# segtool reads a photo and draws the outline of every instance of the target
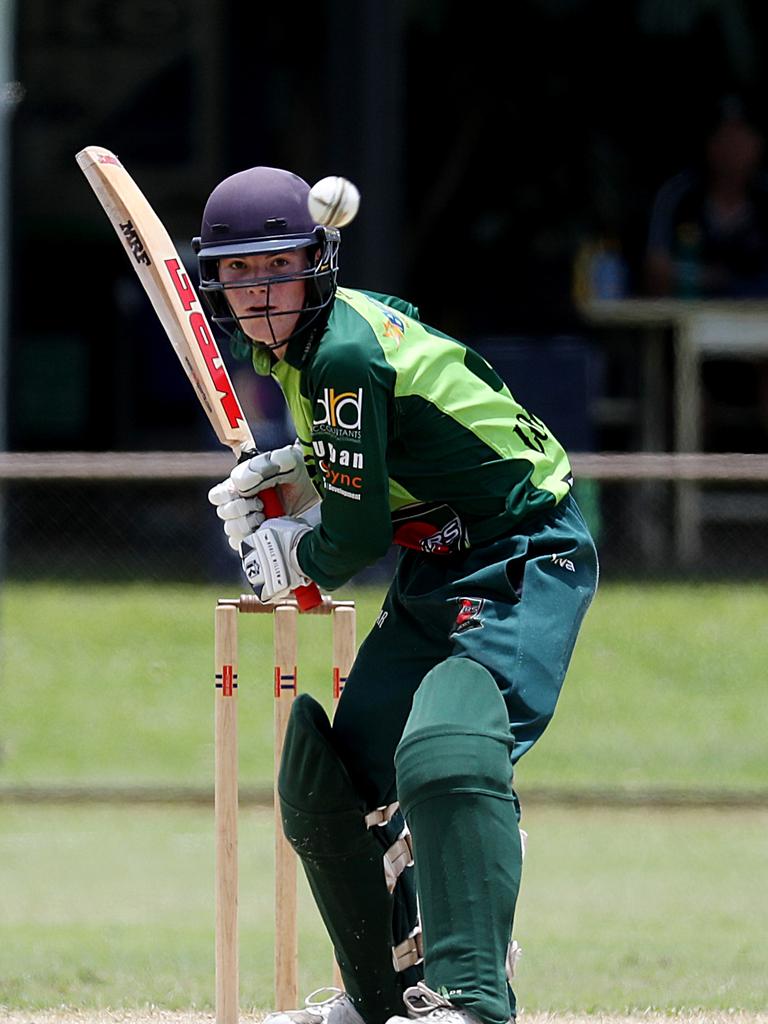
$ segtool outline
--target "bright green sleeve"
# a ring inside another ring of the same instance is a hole
[[[272,367],[294,418],[310,473],[323,496],[322,523],[300,541],[297,559],[307,575],[331,590],[383,556],[402,517],[438,504],[460,524],[465,544],[476,545],[509,533],[522,521],[557,504],[568,493],[572,480],[567,454],[543,422],[520,405],[490,365],[466,345],[412,318],[413,306],[400,300],[340,287],[321,337]]]

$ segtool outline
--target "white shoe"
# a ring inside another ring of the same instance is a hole
[[[410,1024],[415,1019],[431,1024],[481,1024],[478,1018],[465,1009],[456,1006],[438,993],[432,990],[423,982],[419,982],[406,990],[402,996],[408,1013],[408,1017],[392,1016],[386,1024]]]
[[[365,1024],[346,993],[335,987],[324,987],[316,990],[306,997],[304,1009],[275,1011],[267,1015],[262,1024]],[[323,998],[317,998],[323,993],[329,993]]]

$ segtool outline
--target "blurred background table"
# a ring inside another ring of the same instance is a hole
[[[703,446],[701,367],[704,361],[715,358],[742,359],[768,358],[768,302],[755,300],[708,300],[626,298],[611,300],[592,300],[581,304],[580,311],[585,322],[597,328],[637,328],[642,339],[640,362],[640,427],[641,449],[648,451],[668,450],[670,437],[673,452],[699,452]],[[702,549],[701,532],[705,513],[700,485],[689,482],[678,482],[675,486],[674,541],[676,557],[681,564],[690,564],[700,557]],[[651,522],[644,544],[651,549],[659,545]],[[667,421],[667,398],[671,394],[672,430]],[[666,350],[672,342],[671,380]]]

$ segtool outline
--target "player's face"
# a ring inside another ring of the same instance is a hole
[[[219,280],[227,286],[226,295],[234,314],[239,320],[241,329],[251,340],[273,346],[277,342],[287,342],[299,319],[305,300],[305,280],[273,282],[273,279],[300,273],[308,268],[307,254],[304,248],[275,253],[234,256],[221,259],[219,265]],[[280,359],[284,353],[285,345],[273,349]]]

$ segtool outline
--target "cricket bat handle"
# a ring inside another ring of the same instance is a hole
[[[268,519],[280,517],[285,513],[279,496],[275,488],[271,488],[260,493],[260,497],[263,503],[265,517]]]

